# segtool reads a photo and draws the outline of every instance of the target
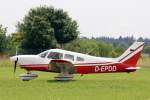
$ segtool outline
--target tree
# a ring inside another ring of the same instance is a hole
[[[110,56],[109,57],[111,56],[114,57],[115,55],[115,58],[117,54],[116,53],[113,49],[113,46],[111,44],[107,43],[102,43],[98,42],[94,39],[83,38],[79,38],[69,43],[64,46],[64,49],[68,50],[82,53],[91,55],[95,56],[99,56],[100,58],[100,56],[106,57]]]
[[[72,20],[68,15],[67,13],[62,10],[56,10],[55,13],[56,18],[53,23],[52,26],[54,27],[55,37],[58,43],[61,44],[67,43],[77,38],[77,37],[79,33],[77,29],[78,29],[78,27],[77,22]]]
[[[108,57],[113,56],[111,54],[113,50],[113,46],[111,44],[107,43],[108,44],[104,43],[98,43],[98,50],[97,51],[99,56],[106,57]]]
[[[38,7],[30,10],[29,12],[24,18],[23,22],[19,22],[17,26],[18,32],[22,34],[23,39],[21,42],[21,47],[27,51],[31,50],[32,49],[36,50],[36,52],[40,52],[42,50],[53,48],[57,47],[56,46],[56,41],[61,44],[69,42],[74,39],[77,38],[78,34],[77,27],[77,23],[70,18],[67,13],[60,9],[55,9],[52,7],[48,7],[42,6],[44,7]]]
[[[140,42],[144,41],[142,37],[140,37],[136,40]]]
[[[75,40],[70,42],[71,43],[68,43],[62,48],[70,51],[74,51],[77,52],[91,55],[95,55],[96,57],[97,53],[96,51],[95,53],[96,47],[97,49],[97,45],[96,41],[95,41],[88,39],[79,38]]]
[[[3,52],[5,48],[6,44],[6,33],[7,29],[2,27],[2,25],[0,25],[0,52]]]
[[[125,51],[128,47],[124,44],[126,43],[120,43],[119,45],[119,42],[117,46],[114,46],[114,52],[116,53],[116,57],[121,55],[121,53],[122,55],[124,51],[125,53]]]
[[[148,46],[144,47],[144,51],[143,49],[144,53],[147,53],[149,56],[150,58],[150,46]]]
[[[17,49],[19,53],[20,49],[20,44],[21,46],[20,42],[22,39],[21,34],[19,33],[11,33],[11,34],[7,36],[6,40],[7,42],[6,47],[8,56],[9,55],[15,55],[16,51],[16,47],[19,48]]]

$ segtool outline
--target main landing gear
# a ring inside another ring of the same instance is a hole
[[[54,77],[56,79],[54,80],[61,81],[68,81],[73,79],[73,75],[66,73],[61,73]]]
[[[28,71],[27,73],[23,74],[22,74],[19,76],[21,80],[26,81],[27,81],[37,78],[39,76],[36,74],[32,74],[32,73]]]
[[[54,80],[61,81],[68,81],[73,79],[73,75],[71,74],[69,74],[67,67],[63,66],[62,66],[60,70],[61,70],[61,74],[60,72],[57,76],[53,77],[56,79]]]

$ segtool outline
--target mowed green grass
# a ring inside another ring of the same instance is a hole
[[[81,77],[80,75],[75,75],[75,77],[73,81],[64,81],[62,82],[58,81],[54,81],[53,77],[57,74],[55,74],[46,72],[33,72],[38,74],[39,76],[38,78],[27,82],[24,82],[19,79],[18,75],[24,73],[25,71],[19,68],[18,67],[15,76],[13,72],[13,67],[10,67],[11,62],[10,64],[3,65],[0,69],[0,100],[150,100],[150,68],[142,68],[142,69],[130,74],[126,73],[105,74],[91,74],[85,75]]]

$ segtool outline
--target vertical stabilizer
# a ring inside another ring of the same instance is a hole
[[[117,60],[117,62],[122,62],[120,63],[131,65],[132,66],[136,66],[138,60],[140,56],[142,50],[144,46],[144,42],[134,42],[120,57],[116,58]]]

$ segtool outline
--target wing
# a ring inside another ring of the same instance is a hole
[[[53,71],[51,72],[61,73],[63,71],[67,71],[67,73],[71,74],[75,73],[75,68],[73,64],[71,64],[73,63],[67,60],[55,59],[51,60],[51,61],[49,65],[49,70]]]

